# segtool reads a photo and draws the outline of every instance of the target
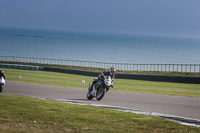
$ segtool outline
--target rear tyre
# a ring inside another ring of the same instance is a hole
[[[97,91],[96,98],[99,102],[104,96],[105,94],[105,88],[101,88]]]

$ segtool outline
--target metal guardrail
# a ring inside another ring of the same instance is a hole
[[[111,66],[116,68],[117,70],[138,71],[152,71],[171,72],[190,72],[199,73],[200,71],[200,64],[141,64],[123,63],[110,63],[100,62],[88,61],[74,60],[56,59],[43,58],[25,57],[7,56],[0,56],[0,61],[10,61],[17,62],[36,63],[47,64],[62,65],[71,66],[88,67],[99,68],[103,68],[107,69],[111,67]]]

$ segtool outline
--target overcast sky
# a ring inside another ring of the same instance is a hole
[[[109,32],[129,33],[138,34],[147,34],[170,35],[189,36],[200,37],[200,0],[0,0],[0,27],[17,27],[41,29],[75,30],[82,31]]]

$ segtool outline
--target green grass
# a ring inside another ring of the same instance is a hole
[[[70,74],[58,73],[54,72],[38,71],[23,70],[15,69],[10,69],[2,68],[5,72],[5,74],[7,78],[7,80],[14,81],[31,83],[58,86],[68,87],[73,88],[80,88],[87,89],[88,85],[88,84],[92,82],[94,77],[76,75]],[[200,97],[200,84],[189,84],[179,83],[159,82],[145,81],[137,80],[117,79],[115,79],[114,83],[114,87],[109,90],[118,91],[132,92],[143,93],[159,94],[168,95],[187,96],[196,97]],[[82,86],[82,80],[85,80],[86,84],[87,85]],[[19,75],[21,75],[23,79],[19,79]]]
[[[4,95],[0,95],[1,102],[0,103],[0,133],[7,133],[36,132],[50,133],[51,132],[114,132],[144,132],[148,133],[151,132],[155,133],[166,132],[182,132],[184,133],[189,132],[194,133],[200,132],[200,128],[182,125],[177,123],[164,120],[160,118],[146,116],[130,113],[108,109],[102,108],[97,108],[86,106],[70,104],[53,101],[37,99],[28,97],[16,96]]]

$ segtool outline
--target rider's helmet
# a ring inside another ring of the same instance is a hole
[[[116,71],[117,70],[113,67],[110,67],[110,70],[109,70],[112,75],[114,75]]]
[[[0,73],[4,73],[4,71],[2,70],[0,70]]]

